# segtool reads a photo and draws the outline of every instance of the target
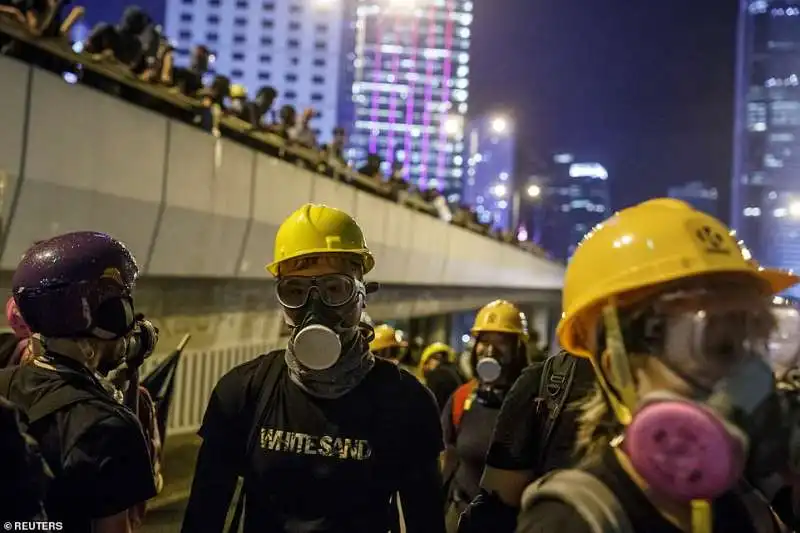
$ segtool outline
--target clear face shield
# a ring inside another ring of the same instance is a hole
[[[623,448],[637,471],[653,490],[671,499],[682,501],[713,499],[736,484],[748,467],[766,471],[787,458],[791,417],[777,395],[773,370],[778,360],[783,364],[794,362],[800,349],[800,314],[773,305],[771,297],[752,285],[737,284],[715,288],[674,292],[663,295],[643,309],[626,312],[624,326],[620,327],[615,310],[610,306],[605,310],[607,349],[611,356],[609,383],[618,402],[624,404],[630,416],[617,416],[625,427]],[[660,364],[649,364],[645,382],[635,382],[638,374],[631,369],[629,355],[647,354],[655,357]]]

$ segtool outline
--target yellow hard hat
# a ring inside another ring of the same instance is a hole
[[[525,316],[516,305],[505,300],[495,300],[482,308],[477,314],[471,332],[472,336],[476,337],[479,333],[488,332],[517,334],[527,341],[528,337],[528,329],[527,320]]]
[[[624,294],[631,296],[638,292],[657,289],[658,285],[685,278],[714,273],[741,273],[766,281],[775,294],[799,282],[800,277],[784,271],[763,269],[743,255],[742,249],[723,223],[679,200],[662,198],[648,201],[618,212],[587,234],[577,248],[566,269],[562,299],[563,314],[557,328],[557,336],[561,347],[568,352],[585,357],[591,357],[586,341],[587,327],[600,315],[602,306],[613,297]]]
[[[238,84],[234,84],[230,86],[229,92],[230,98],[247,98],[247,89],[242,85]]]
[[[455,350],[445,343],[439,342],[434,342],[425,348],[422,353],[419,364],[420,367],[424,367],[425,363],[433,356],[441,353],[445,354],[448,362],[454,363],[456,359],[456,354]]]
[[[372,270],[375,263],[374,259],[366,244],[362,230],[353,217],[338,209],[319,204],[305,204],[286,218],[277,231],[274,247],[274,260],[266,268],[274,276],[278,276],[280,264],[286,261],[310,255],[348,253],[360,256],[364,275]]]
[[[400,340],[395,329],[387,324],[383,324],[374,328],[374,338],[369,345],[370,351],[374,352],[389,348],[404,346],[404,343],[400,341]]]

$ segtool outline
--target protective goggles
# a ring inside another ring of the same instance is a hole
[[[308,277],[285,277],[278,280],[276,287],[276,295],[279,302],[286,309],[300,309],[308,303],[312,291],[316,293],[320,301],[328,307],[338,307],[348,304],[359,294],[366,296],[366,288],[363,282],[343,274],[331,274],[322,276]]]
[[[709,389],[729,374],[732,368],[751,357],[760,357],[774,368],[776,360],[790,360],[796,363],[800,349],[800,314],[793,309],[772,304],[772,296],[765,296],[761,291],[740,288],[737,292],[725,293],[701,290],[669,294],[661,297],[645,312],[645,328],[645,336],[649,338],[650,352],[658,355],[667,366],[690,382]]]

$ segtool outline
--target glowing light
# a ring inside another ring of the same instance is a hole
[[[491,191],[493,195],[499,198],[505,197],[507,193],[507,187],[503,184],[498,184],[493,187]]]
[[[453,115],[446,117],[444,124],[444,130],[447,135],[451,136],[455,136],[461,133],[463,125],[463,120],[460,116]]]
[[[499,134],[505,133],[508,128],[508,124],[507,120],[503,117],[497,117],[492,120],[491,125],[492,130],[496,133]]]
[[[589,178],[605,180],[608,178],[608,174],[605,168],[598,163],[575,163],[570,166],[569,173],[570,177],[577,178]]]
[[[461,339],[463,343],[468,343],[470,340],[470,335],[466,334],[462,335]]]
[[[540,196],[541,194],[541,188],[537,185],[530,185],[527,189],[527,195],[531,198],[536,198]]]
[[[525,227],[521,226],[517,234],[517,240],[523,242],[527,241],[529,236],[527,231]]]
[[[796,218],[800,216],[800,202],[795,201],[790,204],[789,208],[789,212],[791,216]]]
[[[327,9],[333,7],[336,2],[337,4],[337,0],[313,0],[313,7],[319,9]]]

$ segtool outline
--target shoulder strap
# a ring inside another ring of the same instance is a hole
[[[789,529],[773,511],[768,501],[760,491],[743,481],[738,488],[737,492],[741,501],[745,507],[751,518],[753,526],[757,533],[788,533]]]
[[[562,411],[571,390],[576,367],[575,357],[563,351],[546,359],[543,366],[538,397],[539,404],[546,406],[546,416],[542,423],[540,434],[542,438],[540,442],[537,467],[541,469],[555,425]]]
[[[277,384],[281,377],[284,366],[284,357],[277,355],[266,357],[258,369],[253,381],[260,388],[246,445],[244,461],[248,461],[255,448],[263,415],[270,401],[273,397]],[[239,489],[239,493],[235,509],[227,533],[238,533],[244,509],[245,497],[245,488],[243,483]],[[244,478],[244,469],[241,476]]]
[[[620,502],[611,490],[600,479],[589,473],[581,470],[572,469],[551,472],[527,487],[522,496],[522,511],[529,509],[539,500],[557,500],[573,507],[588,525],[593,533],[635,533],[628,517]]]
[[[452,417],[453,427],[457,429],[460,425],[468,401],[470,396],[475,389],[477,382],[472,380],[462,385],[453,393],[452,412]]]

